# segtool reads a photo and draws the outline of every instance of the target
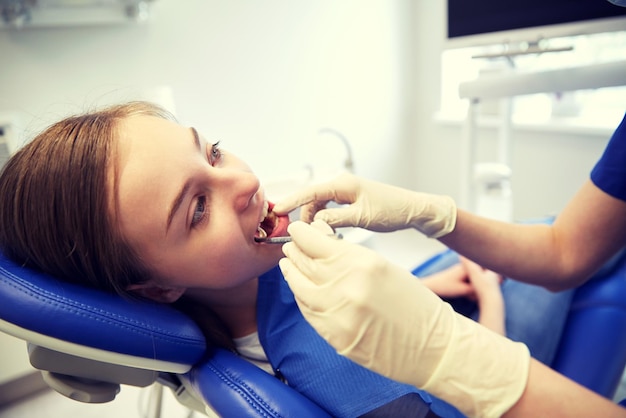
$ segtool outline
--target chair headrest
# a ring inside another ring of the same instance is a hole
[[[130,360],[130,366],[157,370],[153,361],[164,371],[180,373],[185,372],[204,355],[206,348],[205,338],[196,323],[184,314],[169,306],[145,301],[128,300],[117,295],[64,282],[46,274],[18,265],[0,253],[0,330],[40,346],[85,357],[84,349],[96,352],[118,354]],[[136,362],[144,358],[148,363]]]

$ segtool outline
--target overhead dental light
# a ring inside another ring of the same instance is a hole
[[[132,23],[144,22],[149,18],[150,4],[155,0],[0,0],[0,28],[56,27],[63,26],[81,26]]]

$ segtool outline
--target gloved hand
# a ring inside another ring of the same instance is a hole
[[[283,246],[283,251],[287,257],[280,260],[280,267],[305,318],[339,353],[379,373],[396,380],[415,385],[451,403],[469,416],[499,417],[517,401],[525,389],[530,359],[529,352],[525,345],[511,341],[454,312],[450,306],[425,287],[419,280],[407,271],[392,264],[371,250],[349,242],[331,238],[313,226],[300,222],[293,222],[288,229],[293,241]]]
[[[453,200],[446,196],[431,195],[412,191],[357,177],[346,173],[328,182],[315,185],[292,195],[275,205],[273,212],[284,215],[302,205],[301,219],[307,223],[315,219],[323,220],[332,227],[355,226],[379,232],[386,232],[413,227],[429,237],[438,238],[452,231],[456,221],[456,206]],[[330,200],[340,204],[350,204],[346,207],[323,209]]]

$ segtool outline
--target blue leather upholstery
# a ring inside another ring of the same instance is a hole
[[[189,318],[171,307],[152,303],[127,300],[112,294],[70,284],[20,266],[0,254],[0,319],[26,330],[45,336],[87,347],[149,359],[156,359],[186,366],[187,370],[204,355],[206,348],[205,339],[197,325]]]
[[[204,361],[198,364],[185,376],[193,390],[201,394],[203,399],[221,416],[232,417],[262,417],[327,418],[331,416],[303,395],[288,387],[278,379],[230,352],[218,349]]]

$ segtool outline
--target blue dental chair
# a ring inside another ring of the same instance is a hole
[[[45,381],[57,391],[75,400],[94,403],[112,401],[123,385],[145,387],[157,382],[171,389],[178,401],[191,409],[209,415],[259,417],[329,417],[327,413],[315,404],[278,380],[232,353],[221,349],[208,349],[201,331],[192,320],[169,306],[126,300],[117,296],[69,284],[20,266],[0,255],[0,330],[27,341],[31,365],[41,370]],[[626,255],[621,257],[592,280],[577,290],[554,366],[559,371],[604,396],[613,397],[626,362]],[[448,250],[436,255],[414,270],[420,276],[446,267],[455,261],[456,254]]]

